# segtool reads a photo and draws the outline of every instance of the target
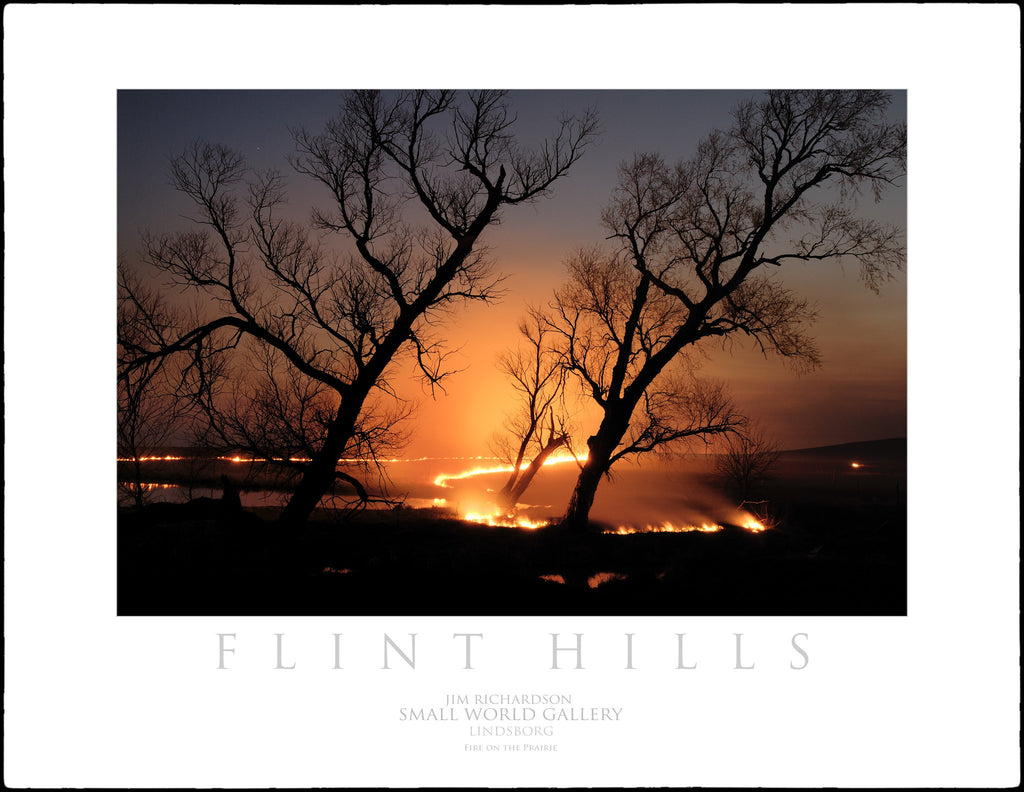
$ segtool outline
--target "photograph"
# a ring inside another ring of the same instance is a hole
[[[117,369],[118,614],[123,615],[906,615],[906,92],[872,90],[367,91],[118,91]]]
[[[586,788],[1014,788],[1020,784],[1020,7],[1008,4],[260,5],[11,5],[4,6],[4,784],[11,789]]]

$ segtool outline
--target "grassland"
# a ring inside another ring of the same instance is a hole
[[[124,509],[118,515],[118,613],[124,615],[897,615],[906,614],[906,441],[788,452],[778,463],[774,478],[763,486],[761,508],[774,527],[758,534],[727,523],[718,532],[612,534],[598,523],[588,535],[571,536],[552,528],[533,531],[468,524],[439,509],[388,509],[349,515],[322,509],[302,531],[285,532],[274,524],[274,508],[234,510],[217,500],[199,499],[183,504],[153,504],[139,511]]]

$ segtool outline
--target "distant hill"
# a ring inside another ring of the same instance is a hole
[[[880,440],[856,442],[827,446],[783,451],[782,457],[812,456],[822,458],[853,459],[857,457],[875,460],[905,460],[907,455],[907,438],[893,438]]]

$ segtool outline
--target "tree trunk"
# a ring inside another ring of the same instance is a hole
[[[575,533],[585,532],[589,523],[589,516],[600,480],[605,471],[590,457],[584,465],[578,478],[566,511],[560,523],[560,527]]]
[[[287,528],[297,528],[304,525],[325,494],[329,491],[335,479],[336,460],[322,451],[308,464],[295,490],[278,519],[279,524]]]
[[[133,480],[130,482],[129,489],[135,501],[136,509],[141,510],[144,505],[144,500],[141,464],[137,451],[135,451],[132,462]]]
[[[279,523],[287,527],[300,527],[305,523],[321,499],[336,482],[336,464],[353,437],[365,400],[395,356],[410,337],[414,323],[430,308],[435,305],[444,287],[449,284],[472,252],[476,240],[491,221],[501,201],[505,172],[502,166],[497,183],[490,189],[486,204],[443,264],[413,302],[405,305],[383,341],[358,376],[343,393],[337,415],[330,425],[325,443],[307,467],[293,495],[279,518]]]
[[[507,511],[512,511],[543,465],[553,452],[565,444],[565,439],[561,438],[551,442],[540,451],[525,471],[516,471],[497,496],[498,504]]]
[[[612,454],[625,432],[631,411],[621,404],[619,409],[608,412],[596,434],[588,439],[588,457],[580,472],[566,511],[559,525],[563,528],[574,533],[585,533],[589,524],[589,516],[601,478],[609,469]]]
[[[324,444],[307,465],[295,490],[278,519],[278,523],[286,528],[298,528],[304,525],[321,500],[332,488],[336,480],[337,463],[354,432],[355,422],[362,405],[362,399],[353,399],[356,405],[342,405],[330,426]]]

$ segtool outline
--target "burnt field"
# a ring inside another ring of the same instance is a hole
[[[784,453],[757,506],[771,528],[757,534],[725,522],[714,532],[615,534],[613,524],[594,523],[590,534],[573,537],[551,527],[533,531],[468,524],[444,510],[401,508],[360,512],[352,517],[324,509],[301,531],[287,533],[273,524],[274,508],[234,509],[215,499],[204,498],[185,503],[155,503],[138,510],[118,511],[118,614],[129,615],[905,615],[906,611],[906,444],[903,440]],[[694,487],[714,484],[709,478]]]

